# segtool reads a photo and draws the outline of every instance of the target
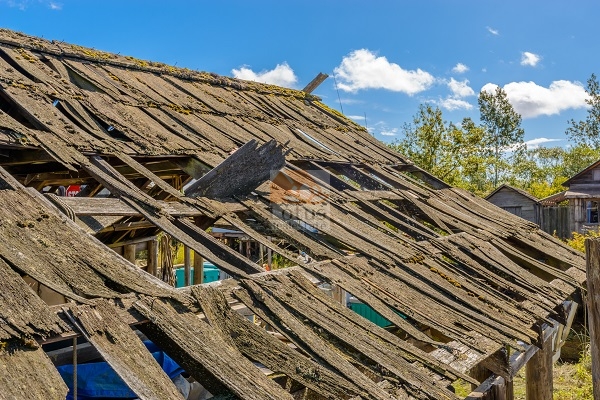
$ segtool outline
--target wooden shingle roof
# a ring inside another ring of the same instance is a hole
[[[466,373],[480,362],[499,376],[512,377],[507,348],[522,352],[542,343],[545,329],[567,321],[564,301],[572,300],[585,280],[585,257],[526,222],[463,190],[449,187],[369,135],[365,129],[325,105],[316,97],[304,92],[172,67],[0,30],[0,275],[12,277],[0,283],[0,329],[0,339],[24,351],[23,338],[33,338],[36,344],[82,334],[107,360],[138,395],[160,398],[173,391],[168,381],[146,382],[135,352],[143,351],[128,330],[130,324],[141,330],[214,394],[232,394],[242,399],[293,398],[289,391],[298,384],[325,398],[404,399],[456,399],[448,384],[459,378],[476,383]],[[174,289],[116,254],[105,245],[159,232],[165,232],[233,277],[224,284]],[[257,166],[235,152],[251,141],[286,156],[283,168],[252,190],[217,191],[226,195],[185,196],[184,183],[207,176],[221,178],[225,187],[235,178],[252,179]],[[242,232],[296,267],[266,274],[257,262],[211,236],[206,229],[219,221]],[[313,282],[329,283],[359,299],[393,324],[386,330],[355,314],[317,289]],[[71,300],[69,307],[49,308],[29,293],[23,298],[1,296],[23,290],[19,275],[27,275]],[[229,314],[232,303],[252,311],[294,346],[283,346],[273,334],[266,335]],[[47,362],[41,377],[25,372],[41,392],[38,398],[64,398],[65,388],[46,384],[54,372]],[[78,218],[121,216],[112,226],[84,231]],[[63,198],[41,192],[76,184],[87,185],[81,197]],[[277,385],[252,362],[289,377],[290,385]],[[23,305],[10,316],[2,310],[16,302]],[[311,259],[298,260],[297,251],[304,251]],[[132,355],[125,354],[123,343],[131,343]],[[0,355],[7,364],[23,361]],[[103,189],[110,192],[110,197],[96,195]],[[6,384],[17,377],[3,377]]]

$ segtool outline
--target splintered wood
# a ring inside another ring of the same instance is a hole
[[[82,327],[82,332],[86,339],[97,349],[104,359],[140,399],[154,400],[171,399],[183,399],[181,394],[135,333],[117,314],[114,307],[105,300],[98,300],[93,305],[73,306],[67,311]]]
[[[135,303],[136,309],[151,321],[140,328],[150,339],[157,343],[189,373],[214,395],[231,393],[243,399],[253,400],[270,399],[275,400],[292,399],[291,395],[285,391],[273,381],[267,377],[228,342],[223,339],[213,327],[198,318],[195,314],[176,304],[165,300],[146,298]]]

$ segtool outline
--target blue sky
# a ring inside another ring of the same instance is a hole
[[[327,104],[366,126],[375,137],[388,143],[400,138],[403,124],[411,122],[420,104],[430,103],[441,108],[446,120],[458,123],[466,116],[478,121],[477,95],[480,90],[498,85],[505,89],[514,108],[522,115],[525,138],[531,145],[568,146],[565,133],[569,119],[582,120],[586,115],[584,86],[591,73],[600,74],[600,56],[596,27],[600,9],[599,1],[514,0],[433,0],[429,1],[381,0],[358,1],[352,0],[195,1],[169,0],[0,0],[0,26],[28,34],[183,67],[301,89],[321,71],[331,76],[314,92]]]

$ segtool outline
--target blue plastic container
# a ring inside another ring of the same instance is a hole
[[[203,283],[207,283],[219,280],[220,270],[213,264],[209,262],[203,262]],[[184,287],[185,278],[185,272],[184,268],[177,268],[175,271],[177,280],[176,287]],[[191,273],[190,282],[194,281],[193,280],[194,272],[194,268],[191,266]]]

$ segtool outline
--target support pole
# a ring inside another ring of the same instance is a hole
[[[270,247],[268,247],[267,250],[267,263],[270,269],[273,270],[272,259],[272,251]],[[267,238],[271,243],[272,239],[271,236],[268,236]]]
[[[135,260],[136,246],[135,244],[124,245],[124,250],[123,257],[127,260],[134,264],[135,264]]]
[[[259,261],[260,259],[259,263],[262,264],[264,263],[264,244],[263,246],[260,242],[259,245]]]
[[[553,378],[552,374],[553,364],[552,357],[553,353],[552,344],[552,334],[543,343],[542,348],[536,352],[526,365],[526,400],[553,400]]]
[[[190,286],[191,262],[191,249],[187,246],[184,245],[184,286]]]
[[[204,260],[202,256],[196,252],[194,252],[193,264],[194,264],[193,284],[195,285],[204,283],[203,282],[204,270],[203,266]]]
[[[73,349],[72,361],[73,365],[73,399],[77,399],[78,396],[77,379],[78,381],[77,374],[78,355],[77,350],[77,337],[73,337],[73,343],[72,347]]]
[[[153,276],[157,276],[158,256],[158,242],[157,238],[152,240],[148,241],[147,250],[147,272]]]
[[[347,306],[347,300],[346,291],[341,287],[337,285],[332,285],[332,289],[333,298],[343,306]]]
[[[506,400],[514,400],[514,381],[510,381],[509,383],[507,380],[506,385]]]
[[[587,304],[589,325],[590,337],[590,347],[592,366],[592,380],[594,400],[600,400],[600,291],[600,240],[597,238],[585,240],[586,256],[587,288]]]

